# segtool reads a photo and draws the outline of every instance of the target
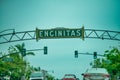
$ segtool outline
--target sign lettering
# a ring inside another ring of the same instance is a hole
[[[84,27],[80,28],[71,29],[67,28],[61,28],[47,29],[37,29],[36,27],[36,40],[38,41],[40,39],[44,39],[57,38],[80,38],[84,39]]]

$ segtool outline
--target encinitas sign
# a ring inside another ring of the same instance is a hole
[[[80,38],[84,39],[84,27],[80,28],[76,28],[72,29],[66,28],[61,28],[47,29],[37,29],[36,27],[36,40],[38,41],[40,39],[45,39],[58,38]]]

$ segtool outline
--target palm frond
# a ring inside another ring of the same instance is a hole
[[[28,52],[28,53],[25,54],[28,55],[34,55],[32,56],[36,55],[32,52]]]

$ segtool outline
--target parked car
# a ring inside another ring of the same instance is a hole
[[[76,78],[76,75],[72,74],[65,74],[62,80],[78,80],[80,79]]]
[[[85,73],[81,74],[83,75],[83,80],[110,80],[110,76],[108,72],[105,68],[90,68],[92,69],[87,69]]]

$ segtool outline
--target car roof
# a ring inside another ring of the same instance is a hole
[[[103,73],[108,74],[107,70],[104,68],[89,68],[91,69],[87,69],[85,73]]]
[[[75,76],[75,74],[65,74],[65,76]]]

